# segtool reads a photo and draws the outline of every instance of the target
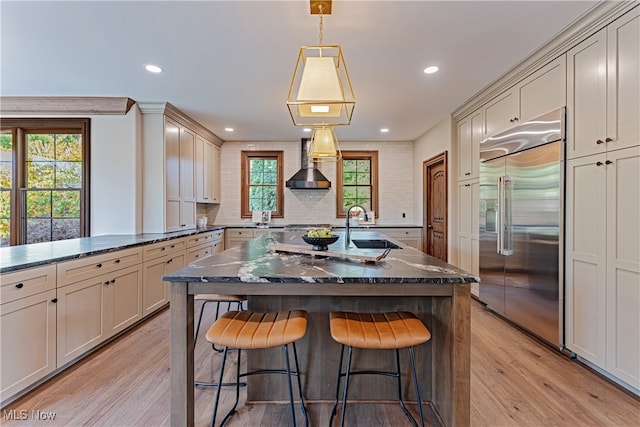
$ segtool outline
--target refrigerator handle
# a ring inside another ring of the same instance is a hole
[[[501,233],[502,237],[501,250],[502,255],[508,256],[513,254],[513,243],[512,220],[512,180],[511,176],[506,175],[502,177],[502,197],[503,227]]]
[[[503,218],[504,204],[503,206],[504,196],[504,187],[503,176],[499,176],[497,180],[498,192],[498,197],[496,205],[496,215],[497,249],[497,253],[502,254],[503,244],[503,229],[502,231]]]

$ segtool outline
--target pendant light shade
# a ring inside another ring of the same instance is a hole
[[[337,139],[333,127],[329,126],[324,126],[314,129],[308,151],[308,158],[312,159],[315,161],[336,161],[340,159],[341,155]]]

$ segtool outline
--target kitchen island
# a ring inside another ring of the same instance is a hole
[[[426,410],[432,410],[444,425],[466,426],[470,424],[470,283],[478,281],[476,277],[414,249],[400,244],[401,249],[392,249],[383,260],[373,263],[362,263],[348,258],[350,254],[377,253],[381,251],[344,248],[344,235],[328,249],[347,251],[344,259],[315,256],[276,252],[266,248],[269,243],[304,244],[300,232],[271,232],[244,244],[198,262],[164,277],[171,285],[171,425],[192,425],[194,421],[193,390],[193,295],[204,293],[243,294],[248,296],[248,308],[253,311],[306,310],[309,314],[307,334],[298,344],[305,397],[310,400],[327,401],[334,398],[340,346],[329,336],[328,313],[332,311],[412,311],[425,323],[432,333],[432,340],[415,348],[422,395]],[[350,400],[391,400],[396,398],[395,381],[379,376],[358,377],[350,388]],[[280,376],[248,377],[247,401],[283,401],[287,399],[285,381]],[[354,365],[359,369],[393,369],[393,352],[369,350],[357,353]],[[272,349],[248,351],[247,368],[254,369],[278,365],[282,351]],[[401,360],[405,392],[408,400],[414,399],[406,358]],[[387,237],[376,232],[352,232],[351,239],[383,239]]]

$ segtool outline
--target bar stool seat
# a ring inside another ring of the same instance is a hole
[[[340,357],[335,401],[330,420],[331,425],[337,409],[341,378],[345,376],[345,381],[340,425],[344,426],[349,379],[350,375],[371,374],[390,376],[396,377],[398,382],[398,399],[403,411],[414,425],[418,424],[406,408],[402,399],[399,357],[399,349],[408,348],[410,357],[421,425],[424,426],[424,420],[418,380],[415,365],[413,347],[424,343],[430,340],[431,334],[423,322],[412,313],[405,312],[367,313],[341,312],[330,312],[330,329],[331,337],[337,342],[342,345]],[[376,371],[350,371],[353,347],[363,349],[383,349],[396,350],[396,372]],[[349,348],[347,362],[346,371],[342,372],[343,359],[345,346]]]
[[[207,331],[206,339],[213,345],[223,346],[223,356],[218,384],[222,384],[226,359],[229,348],[238,349],[238,359],[236,373],[236,398],[234,406],[227,414],[220,425],[224,425],[235,412],[239,398],[239,391],[240,377],[258,374],[274,373],[287,375],[290,401],[290,408],[294,426],[296,426],[291,376],[297,377],[298,390],[306,426],[309,422],[303,395],[296,347],[295,343],[306,335],[307,325],[307,312],[301,310],[261,313],[246,311],[230,311],[223,314]],[[240,350],[264,349],[283,346],[286,364],[286,370],[269,369],[240,373]],[[211,425],[214,426],[218,408],[221,387],[217,388]],[[292,346],[296,371],[291,370],[288,347]]]

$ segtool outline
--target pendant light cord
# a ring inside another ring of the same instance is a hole
[[[323,13],[322,8],[323,10],[322,4],[319,4],[319,45],[322,46],[323,44]]]

